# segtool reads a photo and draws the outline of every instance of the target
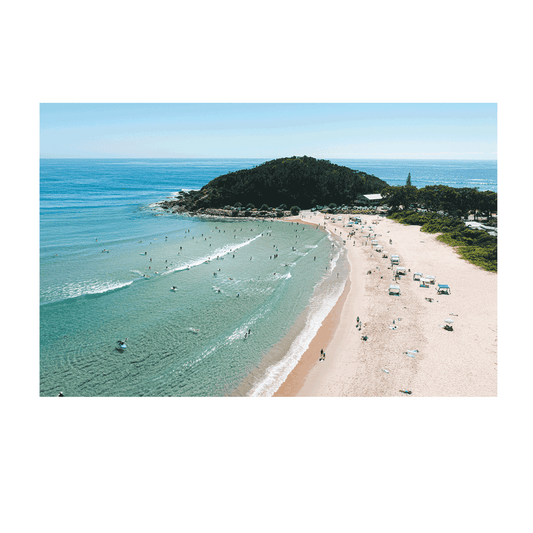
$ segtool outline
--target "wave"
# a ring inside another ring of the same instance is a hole
[[[73,299],[85,297],[94,297],[111,292],[123,289],[132,284],[136,280],[130,280],[132,281],[122,283],[118,282],[112,282],[81,284],[82,283],[75,284],[71,284],[64,288],[68,293],[65,297],[43,302],[39,305],[46,305]]]
[[[181,368],[184,370],[189,370],[193,368],[218,350],[235,342],[243,339],[245,334],[261,319],[263,318],[268,311],[268,309],[262,309],[247,321],[239,326],[222,339],[217,342],[212,346],[206,349],[200,354],[191,360],[186,361]],[[192,331],[195,328],[188,328],[188,331]],[[173,372],[178,372],[181,370],[177,369]],[[199,333],[199,330],[194,330],[194,332]]]
[[[263,235],[261,234],[257,235],[257,236],[239,244],[229,244],[222,247],[209,254],[187,262],[188,263],[183,263],[174,268],[161,273],[161,275],[169,274],[193,268],[214,260],[220,259],[229,254],[234,252],[239,249],[250,244]]]
[[[327,279],[331,277],[334,266],[329,271],[329,276],[325,275],[315,288],[315,292],[310,304],[305,326],[292,343],[285,357],[277,363],[268,368],[264,377],[254,385],[252,389],[248,392],[248,396],[259,397],[270,397],[276,392],[300,360],[318,331],[323,322],[335,305],[342,293],[346,284],[346,280],[341,284],[336,285],[324,295],[320,295],[320,288]],[[340,251],[335,260],[335,265],[340,255]]]

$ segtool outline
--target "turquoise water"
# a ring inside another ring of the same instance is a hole
[[[318,316],[333,305],[343,287],[332,272],[340,272],[339,247],[324,232],[308,226],[280,222],[209,220],[167,214],[150,208],[150,203],[182,188],[198,188],[198,169],[192,161],[188,169],[190,178],[172,175],[175,168],[167,162],[164,173],[157,162],[123,165],[102,161],[44,161],[41,170],[41,219],[40,392],[42,396],[57,395],[60,390],[67,396],[205,396],[248,395],[260,389],[261,394],[272,394],[290,365],[300,354],[319,323]],[[117,340],[127,338],[127,349],[117,349]],[[311,301],[314,314],[301,315]],[[164,192],[158,189],[165,180],[171,181]],[[300,317],[300,331],[294,331],[293,324]],[[217,175],[223,172],[221,165],[214,170]],[[272,375],[272,365],[279,369]],[[165,176],[152,177],[159,172]]]
[[[261,159],[185,160],[41,160],[40,183],[40,395],[53,397],[61,391],[67,396],[215,396],[272,395],[295,364],[342,291],[347,265],[343,250],[322,231],[308,226],[280,222],[215,220],[174,215],[155,209],[150,205],[183,189],[198,189],[220,174],[261,164]],[[478,186],[496,190],[496,164],[491,162],[429,162],[351,161],[333,161],[374,174],[392,184],[404,183],[409,171],[416,186],[425,186],[419,180],[444,179],[452,186]],[[127,338],[127,349],[117,349],[117,340]]]

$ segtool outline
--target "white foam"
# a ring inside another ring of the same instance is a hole
[[[88,295],[102,294],[108,292],[123,288],[132,284],[133,280],[124,283],[116,282],[80,282],[68,284],[62,288],[63,297],[52,301],[42,302],[42,304],[47,304]],[[42,294],[46,294],[48,292],[43,290]]]
[[[265,313],[265,310],[260,311],[246,323],[236,328],[233,332],[223,339],[204,351],[196,360],[187,362],[183,364],[184,368],[194,366],[208,357],[217,350],[238,340],[243,339],[245,335],[257,321],[264,317]]]
[[[310,305],[310,312],[306,320],[306,324],[301,332],[293,341],[286,355],[282,360],[268,368],[264,377],[249,391],[248,396],[261,397],[270,397],[276,392],[297,364],[315,336],[323,322],[334,306],[343,292],[346,281],[342,284],[336,285],[330,292],[320,299],[314,297]],[[317,285],[315,289],[315,294],[323,283],[328,278],[324,277]]]
[[[203,264],[207,261],[217,260],[217,256],[220,260],[224,256],[229,254],[243,247],[248,245],[261,236],[260,234],[244,242],[237,244],[232,243],[224,246],[216,250],[210,254],[188,262],[181,264],[175,268],[165,271],[160,274],[163,275],[192,268]]]

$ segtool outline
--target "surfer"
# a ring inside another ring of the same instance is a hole
[[[123,341],[119,340],[118,342],[117,340],[118,348],[119,349],[124,350],[127,346],[126,344],[127,338]]]

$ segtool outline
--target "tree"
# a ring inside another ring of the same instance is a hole
[[[263,204],[260,209],[260,211],[267,211],[269,210],[269,206],[267,204]]]
[[[418,200],[418,190],[415,186],[407,185],[404,187],[405,191],[405,201],[404,208],[408,208],[413,204],[417,204]],[[410,178],[408,178],[408,181],[410,181]]]
[[[401,205],[405,208],[407,199],[406,194],[406,187],[400,186],[388,186],[383,189],[381,193],[384,200],[393,210],[398,210]]]
[[[492,215],[492,213],[497,212],[497,193],[490,191],[483,191],[479,193],[479,209],[483,215],[490,219]]]
[[[290,212],[291,210],[291,214],[294,216],[298,215],[300,211],[300,208],[297,206],[292,206]]]
[[[410,187],[411,186],[412,186],[411,180],[411,176],[409,172],[408,175],[406,182],[406,186]]]

